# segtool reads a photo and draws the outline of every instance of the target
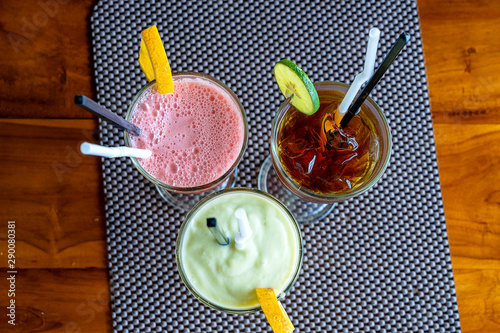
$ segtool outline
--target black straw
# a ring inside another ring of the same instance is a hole
[[[361,106],[366,99],[388,69],[392,63],[396,58],[402,49],[410,39],[410,35],[406,32],[403,32],[399,37],[387,55],[377,69],[364,88],[358,96],[350,106],[348,110],[342,119],[340,125],[341,128],[345,128],[350,120],[358,113]]]
[[[226,246],[230,244],[230,240],[229,239],[221,228],[217,223],[216,219],[214,218],[207,218],[207,226],[212,233],[215,238],[220,245]]]
[[[111,122],[114,125],[119,128],[124,130],[128,130],[133,135],[139,136],[141,132],[140,128],[124,119],[116,114],[100,105],[94,101],[85,96],[81,95],[76,95],[74,100],[75,104],[79,106],[97,116]]]

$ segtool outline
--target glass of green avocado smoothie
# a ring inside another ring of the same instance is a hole
[[[261,310],[255,290],[257,288],[273,288],[279,300],[291,289],[298,277],[303,262],[303,242],[298,223],[286,207],[274,197],[262,191],[249,188],[231,188],[214,193],[200,201],[187,215],[181,227],[177,238],[176,251],[177,266],[181,277],[188,290],[200,301],[211,308],[228,313],[242,314],[256,312]],[[235,211],[242,208],[245,210],[252,233],[250,238],[245,241],[245,248],[240,250],[236,246],[235,238],[239,231],[238,223],[235,217]],[[207,221],[211,218],[215,218],[220,228],[229,239],[229,245],[223,247],[215,238],[207,226]]]

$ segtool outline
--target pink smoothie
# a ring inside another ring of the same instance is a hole
[[[138,159],[141,166],[152,176],[165,184],[177,187],[193,187],[207,184],[217,179],[230,169],[242,149],[245,131],[243,118],[239,106],[229,93],[207,79],[191,77],[174,79],[174,94],[159,94],[155,86],[151,86],[142,94],[134,105],[129,119],[143,130],[140,137],[130,136],[130,143],[132,147],[150,149],[153,155],[147,159]]]

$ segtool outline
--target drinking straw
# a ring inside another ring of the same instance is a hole
[[[230,241],[221,228],[219,224],[217,224],[216,218],[207,218],[207,226],[217,241],[220,245],[226,246],[230,244]]]
[[[246,246],[245,242],[251,237],[252,233],[252,231],[250,227],[245,209],[241,208],[238,208],[235,212],[235,216],[237,220],[239,227],[240,232],[236,234],[235,239],[235,244],[237,249],[242,250],[246,247]]]
[[[372,28],[369,33],[368,43],[366,53],[363,71],[356,76],[354,80],[343,99],[339,106],[338,110],[335,114],[335,121],[337,125],[340,125],[342,118],[348,110],[350,104],[351,104],[362,85],[373,75],[376,55],[379,40],[380,36],[380,30],[377,28]]]
[[[410,39],[410,35],[406,32],[403,32],[399,37],[387,55],[377,69],[364,88],[353,103],[350,106],[347,112],[340,122],[340,127],[345,128],[350,120],[358,113],[361,106],[375,86],[380,80],[402,49]]]
[[[94,101],[85,96],[81,95],[76,95],[74,100],[75,104],[90,112],[95,115],[108,121],[119,128],[124,130],[128,130],[133,135],[139,136],[141,132],[140,128],[124,119],[116,114],[100,105]]]
[[[92,155],[112,158],[117,157],[128,157],[145,158],[149,158],[152,154],[151,150],[126,147],[106,147],[86,142],[83,142],[80,147],[81,152],[86,155]]]

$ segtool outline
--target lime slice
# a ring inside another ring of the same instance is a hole
[[[293,106],[303,113],[310,115],[314,113],[318,110],[320,104],[317,92],[313,84],[301,68],[299,68],[296,64],[289,60],[283,59],[274,66],[274,75],[282,93],[287,97],[293,96],[290,101]]]
[[[173,92],[173,80],[170,67],[162,41],[156,26],[151,26],[141,32],[141,49],[139,59],[140,65],[149,81],[152,79],[153,75],[156,80],[157,87],[160,94],[171,93]]]

